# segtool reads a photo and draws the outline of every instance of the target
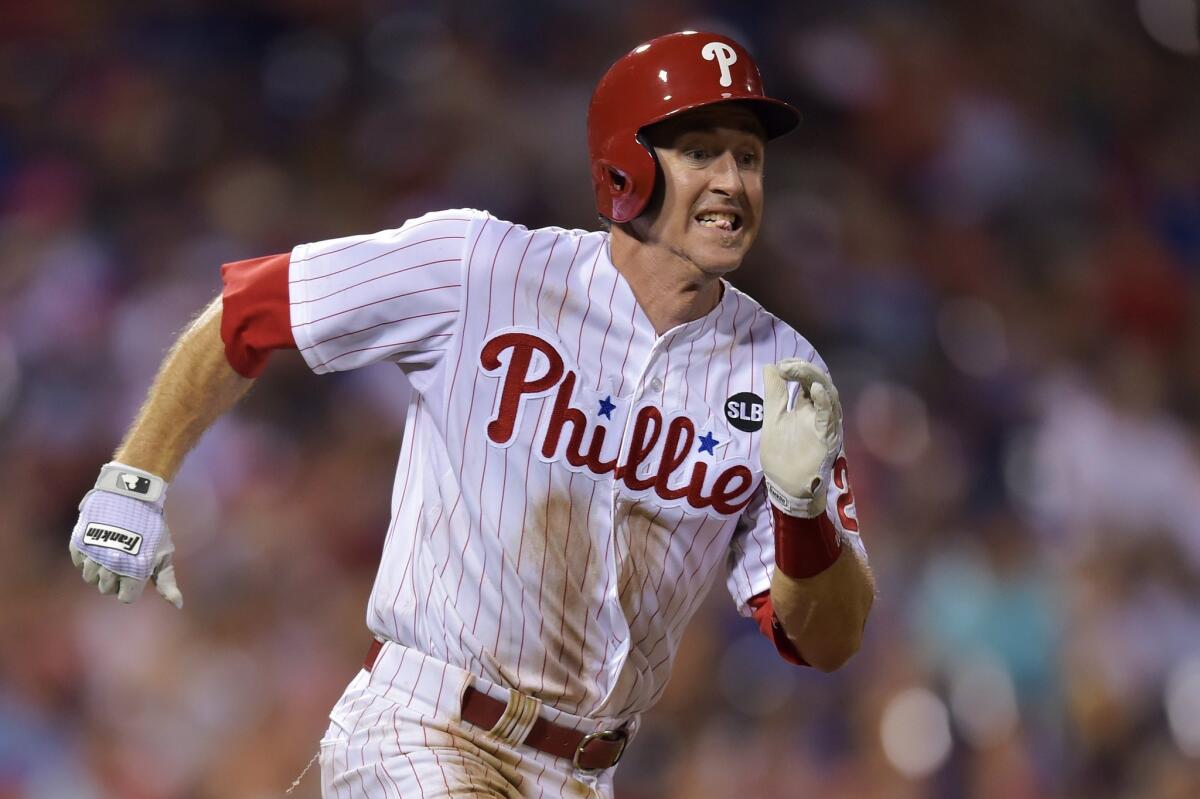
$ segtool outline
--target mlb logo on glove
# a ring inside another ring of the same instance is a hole
[[[143,494],[147,494],[151,485],[151,481],[147,478],[139,475],[127,473],[121,473],[120,479],[125,488],[132,492]]]

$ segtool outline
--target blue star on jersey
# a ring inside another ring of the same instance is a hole
[[[611,413],[615,408],[615,404],[611,402],[611,395],[599,400],[599,409],[597,413],[598,416],[603,416],[611,420]]]
[[[705,434],[698,439],[699,443],[699,453],[706,453],[715,455],[714,447],[720,443],[712,434],[711,432],[705,432]]]

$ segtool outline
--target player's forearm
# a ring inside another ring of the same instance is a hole
[[[796,649],[809,664],[825,672],[832,671],[844,664],[859,648],[865,623],[874,599],[874,581],[869,568],[860,552],[853,546],[846,545],[834,563],[817,575],[802,579],[792,578],[776,567],[771,584],[771,603],[776,616]]]
[[[207,306],[179,338],[163,362],[142,407],[115,455],[115,460],[161,476],[168,481],[173,478],[184,458],[212,423],[244,395],[254,381],[238,375],[227,362],[220,332],[223,305],[220,297]]]

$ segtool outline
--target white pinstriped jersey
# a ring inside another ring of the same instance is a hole
[[[658,336],[609,258],[607,233],[551,228],[532,231],[471,209],[428,214],[392,231],[298,246],[292,253],[289,273],[292,327],[298,348],[315,372],[346,370],[385,360],[400,364],[414,387],[393,493],[392,518],[367,615],[370,630],[573,714],[622,718],[645,711],[662,694],[682,632],[716,574],[722,572],[741,613],[748,615],[747,599],[768,589],[774,560],[773,536],[758,463],[756,422],[761,421],[762,365],[795,356],[824,365],[807,341],[728,283],[711,313]],[[829,502],[835,524],[859,547],[850,493]]]

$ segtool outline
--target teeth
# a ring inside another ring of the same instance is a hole
[[[725,230],[732,230],[735,219],[734,214],[715,212],[703,212],[697,215],[697,220],[701,225],[719,228]]]

